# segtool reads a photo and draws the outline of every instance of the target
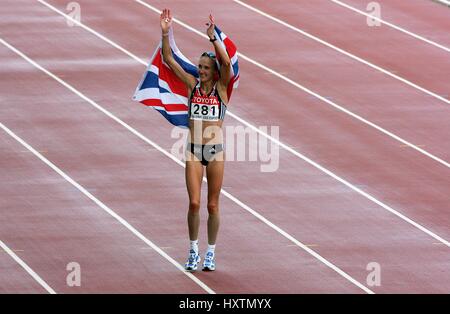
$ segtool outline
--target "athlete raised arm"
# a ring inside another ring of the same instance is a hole
[[[162,33],[162,47],[163,59],[164,61],[184,83],[188,89],[188,91],[192,91],[195,86],[197,82],[195,77],[188,73],[177,63],[173,57],[170,46],[169,39],[169,31],[172,26],[172,18],[170,10],[164,9],[160,16],[160,21]]]

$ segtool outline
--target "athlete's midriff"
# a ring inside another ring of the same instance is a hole
[[[223,137],[222,126],[223,122],[222,120],[216,121],[210,121],[194,120],[190,119],[189,122],[189,142],[196,144],[223,144]]]

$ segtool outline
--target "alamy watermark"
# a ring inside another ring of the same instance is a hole
[[[368,271],[370,271],[366,278],[366,282],[368,286],[372,287],[377,286],[381,286],[381,267],[379,263],[375,262],[371,262],[367,264],[366,269]]]
[[[259,162],[261,172],[274,172],[278,170],[279,166],[279,146],[274,140],[279,140],[279,126],[273,126],[248,127],[240,126],[227,126],[223,128],[216,126],[210,126],[203,128],[200,126],[193,128],[191,133],[184,129],[178,128],[172,128],[171,137],[178,140],[172,145],[171,154],[181,160],[192,160],[189,158],[195,158],[193,154],[187,154],[186,151],[190,151],[189,143],[202,143],[202,139],[211,139],[204,144],[203,149],[208,149],[215,144],[224,142],[223,153],[213,155],[212,160],[241,161]],[[206,151],[202,151],[206,155]]]
[[[79,24],[81,21],[81,7],[79,3],[77,2],[71,2],[67,4],[66,9],[66,10],[70,12],[67,15],[71,18],[66,18],[66,22],[69,27],[79,26],[78,25],[76,22],[78,22]],[[74,22],[74,20],[77,21],[75,22]]]
[[[66,284],[70,287],[80,287],[81,285],[81,268],[79,263],[75,262],[71,262],[67,264],[66,269],[66,270],[70,272],[68,274],[66,277]]]
[[[377,2],[371,2],[367,5],[366,9],[369,13],[371,15],[367,17],[366,22],[369,27],[377,27],[381,26],[381,5]]]

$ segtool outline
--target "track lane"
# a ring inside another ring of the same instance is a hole
[[[432,205],[438,212],[448,200],[448,181],[442,176],[443,172],[437,166],[430,174],[418,173],[418,169],[428,172],[432,166],[425,161],[419,160],[421,156],[414,157],[404,145],[396,145],[388,139],[385,147],[376,150],[370,138],[374,137],[373,132],[365,132],[360,134],[350,131],[351,139],[340,136],[334,139],[333,130],[337,128],[341,131],[348,123],[355,127],[356,123],[344,118],[337,123],[337,118],[331,119],[331,113],[317,109],[318,102],[304,97],[300,98],[296,92],[287,93],[284,87],[277,95],[277,110],[272,110],[270,116],[270,124],[290,126],[290,132],[297,131],[297,134],[305,134],[301,142],[307,141],[314,145],[314,150],[320,149],[320,154],[316,151],[307,150],[307,156],[311,156],[315,160],[322,162],[324,156],[329,155],[325,159],[332,164],[324,164],[335,172],[336,166],[336,156],[347,156],[347,160],[341,158],[339,169],[347,171],[340,175],[348,178],[348,171],[353,167],[350,182],[364,182],[364,186],[378,185],[375,190],[371,189],[370,193],[382,198],[387,196],[390,204],[398,202],[400,197],[400,208],[407,206],[410,195],[422,195],[423,203],[414,212],[422,216],[430,210],[428,199],[436,199],[436,204]],[[398,91],[393,91],[391,100],[397,102],[396,106],[384,105],[383,110],[367,107],[374,111],[383,121],[395,125],[394,129],[402,133],[406,132],[415,138],[422,147],[430,148],[430,141],[436,142],[432,146],[441,151],[447,157],[450,151],[445,133],[449,126],[445,121],[450,118],[447,108],[435,107],[425,109],[416,99],[418,107],[405,110],[404,104],[409,104],[412,95],[403,95]],[[254,87],[247,85],[237,93],[239,98],[245,92],[245,97],[234,102],[240,106],[236,108],[238,115],[242,114],[244,118],[262,125],[267,124],[267,111],[248,110],[257,103],[260,109],[262,104],[269,106],[267,100],[273,98],[272,93],[277,80],[270,80],[270,75],[265,75],[261,72],[252,82],[258,82],[258,86]],[[352,151],[351,146],[344,150],[342,141],[346,142],[356,140],[367,148],[361,149],[358,153],[360,161],[357,162],[352,158],[347,154]],[[356,83],[351,73],[345,72],[345,80],[340,76],[340,72],[329,72],[326,76],[332,76],[348,85],[362,86],[368,82],[363,81],[356,75],[360,81]],[[192,14],[192,6],[187,7],[177,6],[175,1],[173,5],[183,20],[187,20],[190,24],[194,25]],[[363,169],[369,167],[368,159],[379,164],[378,168],[369,174],[376,177],[367,179],[367,173],[362,173],[354,164],[361,164]],[[434,184],[426,188],[426,193],[422,189],[422,182],[426,177],[433,181],[436,176],[443,185],[439,186]],[[292,112],[293,108],[298,112],[303,112],[299,116],[306,117],[300,121],[304,126],[295,119],[287,124],[286,117]],[[393,89],[382,79],[375,81],[371,80],[370,85],[382,90]],[[380,96],[371,90],[367,92],[357,91],[352,87],[347,89],[354,94],[358,93],[371,95],[374,100]],[[331,132],[320,137],[320,139],[329,139],[329,144],[321,143],[319,147],[316,142],[318,132]],[[260,54],[264,50],[259,49],[253,37],[240,41],[245,45],[249,41],[255,44],[253,50]],[[322,124],[321,117],[326,114],[322,113],[327,112],[330,118],[327,127],[316,129]],[[293,133],[288,140],[283,139],[283,141],[298,146],[299,139]],[[387,177],[395,179],[392,183],[387,183],[391,188],[379,186]],[[317,76],[315,81],[318,85],[325,86],[327,82],[323,82],[323,76]],[[266,21],[258,20],[258,23],[249,23],[260,26],[270,24]],[[416,123],[418,118],[426,123],[421,128],[421,124],[413,126],[412,122]],[[393,190],[399,187],[409,193],[398,193]],[[398,158],[392,158],[390,150],[396,150]],[[302,99],[301,107],[291,99]],[[399,178],[398,173],[406,173],[408,177]],[[386,159],[390,160],[387,168],[382,164]],[[247,104],[245,112],[241,111],[242,106],[238,104]],[[405,168],[404,162],[414,164]],[[223,9],[229,14],[230,9],[224,6]],[[278,38],[272,30],[271,38]],[[237,11],[233,10],[234,16],[240,16]],[[447,228],[443,226],[440,230],[445,233]],[[264,34],[270,33],[270,29],[266,28]],[[320,114],[311,114],[311,111],[320,112]],[[436,197],[430,197],[429,193],[435,194]],[[252,97],[251,102],[247,102],[248,97]],[[368,157],[372,154],[376,154],[376,157]],[[245,20],[250,22],[252,16]],[[421,97],[413,92],[413,96]],[[412,187],[417,192],[411,192]],[[418,137],[424,138],[419,142]],[[281,43],[275,47],[282,47]],[[328,58],[322,60],[330,62]],[[313,121],[304,121],[309,118]],[[87,10],[96,9],[88,7]],[[95,14],[101,14],[97,10]],[[287,61],[293,58],[286,58]],[[291,97],[284,97],[291,94]],[[344,68],[339,65],[339,69]],[[256,96],[259,101],[255,101]],[[410,117],[415,121],[410,121]],[[441,216],[436,221],[441,220]]]
[[[240,51],[323,96],[416,145],[420,145],[433,154],[446,161],[450,160],[450,151],[447,144],[447,135],[450,131],[450,127],[447,122],[450,114],[446,104],[435,100],[419,91],[409,87],[350,59],[317,43],[302,37],[280,25],[277,25],[263,17],[255,14],[249,14],[249,10],[237,4],[230,6],[224,2],[216,2],[214,7],[219,19],[233,36],[234,40],[239,43]],[[202,30],[202,26],[198,21],[195,6],[184,6],[177,1],[169,2],[154,1],[153,3],[157,8],[171,5],[181,20]],[[283,93],[287,89],[293,89],[290,85],[275,79],[274,87],[278,86],[279,93]],[[235,21],[245,16],[246,26],[244,32]],[[96,14],[101,14],[101,8],[95,9],[86,4],[86,10],[95,10]],[[142,55],[139,51],[146,51],[144,46],[135,53]],[[135,30],[134,34],[139,37],[140,30]],[[204,10],[212,10],[212,4]],[[148,9],[149,15],[155,13]],[[184,32],[176,37],[182,38]],[[176,27],[177,33],[182,27]],[[282,112],[287,116],[291,112]],[[261,36],[253,36],[256,32]],[[260,74],[256,80],[262,79]],[[246,67],[248,63],[241,62]],[[250,66],[253,72],[254,67]]]
[[[367,26],[367,17],[356,14],[327,0],[313,2],[301,1],[286,3],[281,6],[271,6],[269,2],[251,1],[243,1],[243,5],[248,5],[310,34],[356,57],[361,58],[363,62],[374,65],[395,75],[402,79],[406,80],[438,95],[448,100],[450,92],[446,79],[450,70],[449,51],[442,50],[386,26],[372,27]],[[286,33],[294,31],[284,26]],[[272,24],[276,22],[266,17]],[[380,70],[372,68],[372,71],[376,72]],[[250,9],[253,14],[260,14]],[[305,37],[301,34],[296,34],[300,37]]]
[[[65,100],[65,108],[60,107],[60,102],[48,101],[47,95],[33,95],[34,101],[42,104],[40,116],[35,114],[30,109],[33,104],[15,111],[9,123],[20,128],[20,121],[26,121],[40,132],[31,133],[21,130],[22,135],[39,150],[45,150],[48,158],[59,165],[79,182],[139,229],[180,261],[184,261],[186,252],[185,207],[186,199],[182,168],[156,151],[152,150],[101,113],[87,105],[83,105],[63,89],[52,84],[50,79],[45,79],[50,85],[45,87],[50,93],[73,101]],[[308,254],[285,244],[287,241],[249,215],[242,214],[242,209],[224,199],[222,206],[228,210],[223,219],[225,225],[222,233],[229,236],[223,240],[223,251],[218,247],[224,267],[213,275],[199,272],[198,277],[217,288],[218,292],[251,293],[319,292],[334,293],[340,292],[357,293],[361,291]],[[249,270],[268,268],[278,270],[263,277]],[[109,252],[109,257],[114,260],[118,251],[106,246],[100,253]],[[142,248],[135,246],[126,251],[125,256],[136,254]],[[112,291],[133,292],[128,286],[121,286]],[[52,116],[64,125],[64,132],[60,125],[49,123]],[[202,230],[201,249],[205,247],[205,230]],[[289,262],[279,265],[279,256],[284,256]],[[166,292],[156,286],[146,292]],[[299,271],[292,275],[289,267],[300,267]],[[160,267],[153,267],[152,270],[166,276]],[[135,280],[137,289],[144,289],[136,278],[129,278]],[[105,260],[98,260],[95,266],[101,268]],[[106,279],[97,277],[96,281],[103,283]],[[247,265],[242,263],[243,259],[253,262]],[[76,118],[68,108],[77,111]],[[176,285],[176,281],[166,278],[171,284]],[[178,175],[170,175],[176,167]],[[10,230],[10,237],[16,238],[15,233]],[[26,83],[25,76],[17,81]],[[167,195],[168,190],[172,191],[177,195]],[[231,217],[233,223],[227,223],[227,217]],[[102,223],[98,218],[90,223]],[[289,280],[293,280],[290,285],[282,285]],[[237,251],[241,259],[234,258]],[[165,265],[174,271],[173,265]],[[142,278],[147,278],[147,274],[140,274]],[[19,84],[24,92],[28,89]],[[253,238],[254,234],[259,234],[258,239]],[[33,78],[34,84],[40,80]],[[204,211],[201,219],[206,219]],[[82,259],[81,266],[87,262]],[[120,232],[127,234],[127,229]],[[54,243],[48,239],[49,245]]]
[[[48,293],[45,289],[30,276],[4,249],[0,249],[0,294],[44,294]],[[16,254],[23,251],[22,249],[14,248],[9,248]]]
[[[87,82],[83,83],[78,82],[78,84],[82,84],[83,86],[83,90],[89,90],[93,92],[95,92],[95,90],[99,91],[99,90],[98,86],[92,86],[92,84],[88,84],[91,82]],[[77,77],[78,78],[81,80],[82,75],[79,75],[79,73],[72,73],[71,71],[67,70],[66,70],[64,71],[68,78],[74,79],[78,81]],[[360,276],[363,280],[364,279],[364,275],[362,275],[364,272],[364,266],[366,265],[360,265],[358,270],[355,270],[354,267],[354,263],[352,267],[348,266],[354,270],[351,271],[355,272],[359,272],[359,278]],[[337,240],[334,241],[336,242],[330,243],[331,247],[328,248],[330,251],[335,250],[334,245],[338,244],[339,245],[343,245]],[[108,93],[99,93],[103,95],[97,95],[95,96],[99,98],[97,99],[102,99],[103,101],[108,98],[104,96],[105,95]],[[248,168],[249,173],[253,173],[257,172],[256,167],[245,167],[243,168]],[[100,76],[97,78],[94,73],[90,73],[92,77],[93,81],[98,81],[100,77]],[[364,254],[363,254],[358,257],[362,260],[365,258]],[[424,274],[419,273],[417,276],[417,278],[422,278],[420,277]],[[285,172],[287,173],[292,170],[288,169],[284,169]],[[109,77],[117,77],[119,76],[113,75],[109,75]],[[352,259],[347,259],[349,260],[346,260],[350,264],[351,264],[351,260]],[[121,109],[122,107],[119,106],[118,111],[122,112],[120,111],[123,109]],[[409,272],[406,270],[403,271],[405,272],[404,275],[407,276],[405,275]],[[281,211],[280,213],[286,214],[286,211]],[[112,84],[113,88],[112,88],[114,91],[114,83],[115,85],[114,81]],[[109,105],[113,107],[114,107],[114,104],[107,104]],[[144,124],[144,121],[142,127],[146,127],[144,126],[149,124]],[[278,192],[282,190],[282,189],[281,185],[280,188],[281,189],[276,191]],[[271,206],[275,205],[272,200],[271,205]],[[237,172],[235,176],[237,178],[238,178],[241,176],[237,176]],[[120,96],[116,99],[122,99]],[[314,216],[310,218],[313,220],[314,220]],[[119,82],[117,82],[118,85],[116,86],[120,86]],[[238,190],[241,190],[241,188],[237,187]],[[370,240],[366,238],[364,241],[368,240]],[[58,65],[54,67],[57,67],[61,65]],[[67,75],[68,72],[71,75]],[[298,230],[294,230],[297,232],[298,234]],[[49,66],[50,64],[52,62],[49,62]],[[160,123],[160,120],[158,120],[159,122],[157,123]],[[342,256],[341,258],[341,263],[342,261]],[[397,289],[401,287],[396,287]],[[77,51],[80,52],[82,53],[82,51]],[[310,231],[311,231],[311,229],[307,230]],[[113,97],[115,96],[111,96],[109,97]],[[364,205],[362,206],[366,206],[368,205]],[[432,251],[434,252],[434,248]],[[141,72],[141,70],[138,71]],[[123,75],[122,78],[124,78]],[[292,206],[292,204],[289,205]],[[329,221],[332,222],[332,220]],[[343,230],[339,231],[342,232],[342,231]],[[414,231],[413,234],[415,234]],[[342,238],[345,239],[345,238],[346,237]],[[318,246],[321,247],[321,245]],[[83,54],[81,54],[82,55],[83,57]],[[154,131],[153,129],[152,132]],[[296,164],[295,162],[294,165]],[[354,257],[353,255],[352,258]],[[75,70],[74,72],[76,72]],[[110,81],[109,83],[111,83]],[[144,120],[146,119],[142,119]],[[241,168],[240,170],[242,170]],[[293,191],[295,191],[294,189]],[[317,201],[316,199],[315,201]],[[274,208],[276,208],[275,206]],[[291,225],[290,227],[292,227]],[[361,231],[360,229],[359,231]],[[348,244],[347,242],[346,244]],[[336,253],[335,251],[334,253]],[[358,253],[357,255],[359,255]],[[233,174],[234,176],[234,173]],[[320,176],[319,177],[320,179]],[[351,196],[350,197],[351,199]],[[298,200],[297,201],[298,203]],[[316,217],[317,219],[317,216]],[[344,259],[345,260],[345,257]]]
[[[322,157],[314,157],[317,156],[324,156],[323,154],[330,154],[329,147],[336,148],[337,151],[341,151],[341,153],[333,153],[333,155],[325,159],[332,163],[328,166],[336,173],[335,166],[336,159],[334,155],[341,154],[345,156],[352,150],[350,146],[348,149],[343,149],[342,144],[333,139],[334,133],[332,130],[337,127],[341,130],[348,127],[343,125],[349,123],[354,127],[358,127],[355,123],[349,119],[344,117],[341,121],[336,123],[332,117],[330,111],[324,111],[319,108],[316,109],[317,103],[314,99],[304,99],[306,106],[298,109],[303,111],[302,116],[309,120],[317,119],[317,121],[302,121],[306,126],[297,125],[295,120],[293,130],[298,130],[298,134],[309,134],[306,138],[313,146],[314,149],[311,153],[308,149],[307,156],[310,156],[322,163]],[[434,199],[436,205],[430,205],[438,210],[442,207],[440,206],[447,201],[447,188],[448,184],[447,180],[443,180],[443,185],[437,186],[434,185],[427,188],[426,192],[423,191],[420,185],[425,175],[422,173],[412,175],[414,179],[412,183],[410,178],[398,178],[394,173],[394,179],[403,181],[393,183],[390,188],[380,187],[370,191],[369,193],[375,193],[377,198],[387,197],[379,192],[391,194],[395,197],[388,196],[388,200],[394,202],[398,202],[400,197],[400,208],[404,207],[411,201],[408,194],[400,195],[394,192],[393,188],[405,186],[405,191],[409,191],[411,187],[415,187],[418,192],[413,195],[423,195],[424,203],[413,212],[421,217],[427,216],[426,221],[433,218],[438,225],[442,222],[442,218],[438,216],[433,217],[427,214],[430,206],[426,199]],[[270,93],[271,89],[270,84],[270,74],[267,78],[263,73],[258,75],[257,83],[264,81],[264,87],[259,87],[247,86],[243,89],[246,97],[238,99],[235,103],[248,103],[249,100],[259,104],[266,103],[266,99],[271,99]],[[390,149],[396,149],[400,159],[406,159],[408,163],[412,163],[413,173],[417,171],[417,166],[421,170],[427,171],[431,170],[428,165],[424,166],[420,166],[424,161],[413,161],[414,156],[414,152],[410,153],[408,148],[401,145],[391,145],[395,143],[391,143],[387,147],[381,148],[379,152],[375,152],[378,156],[371,158],[378,162],[382,162],[386,158],[386,154],[391,154]],[[291,95],[295,96],[281,98],[282,94],[278,96],[280,104],[275,112],[271,113],[271,122],[276,118],[274,125],[282,125],[286,122],[285,117],[288,111],[292,110],[296,103],[292,103],[292,99],[299,99],[298,93],[291,91]],[[325,114],[331,119],[325,123],[329,125],[328,129],[320,129],[320,132],[333,132],[329,135],[325,134],[319,138],[322,140],[327,138],[333,141],[329,144],[319,146],[315,143],[317,134],[317,127],[320,123],[319,122]],[[253,115],[247,118],[248,112],[240,112],[241,107],[236,107],[238,114],[242,114],[248,121],[258,121],[257,125],[263,125],[267,124],[267,116],[264,111],[259,112],[257,111],[249,112]],[[383,165],[380,165],[380,168],[370,174],[376,178],[370,179],[369,183],[380,185],[380,181],[384,183],[386,176],[393,177],[388,173]],[[405,167],[401,160],[394,160],[391,167],[397,173],[406,173],[410,176],[411,169],[400,170]],[[364,182],[364,187],[372,185],[366,184],[367,178],[365,173],[358,172],[352,175],[350,182]],[[358,151],[358,157],[363,165],[367,167],[367,160],[368,156],[374,152],[368,151],[368,155],[361,155],[361,152],[368,150],[363,147],[360,153]],[[363,145],[368,145],[367,140],[364,140],[365,137],[372,137],[373,132],[369,132],[359,135],[357,140]],[[352,159],[350,158],[341,161],[349,161],[340,167],[344,166],[347,172],[352,167],[354,173],[356,169],[353,165]],[[91,7],[88,5],[83,5],[86,11],[93,10],[97,14],[101,14],[100,7]],[[442,175],[441,170],[433,167],[431,172],[428,176],[433,177]],[[290,140],[284,142],[291,143],[295,143],[299,140],[295,135],[290,133]],[[316,148],[322,148],[319,155],[314,151]],[[353,138],[355,137],[354,131],[350,131],[349,135]],[[369,142],[370,151],[374,149],[372,143]],[[346,178],[349,178],[344,173],[336,172]],[[382,145],[382,138],[378,137],[377,141]],[[342,138],[338,140],[347,142],[350,140]],[[258,102],[254,100],[255,94],[259,98]],[[198,40],[196,46],[201,45],[202,41]],[[409,128],[409,125],[402,125],[402,128]],[[316,110],[312,116],[309,111]],[[446,233],[447,228],[440,228]],[[184,29],[180,28],[180,31],[186,33]],[[137,30],[127,30],[134,33]],[[143,22],[137,21],[138,26]],[[274,79],[272,84],[276,84],[276,80]],[[242,90],[237,97],[239,98],[242,93]],[[266,95],[257,95],[265,92]],[[442,149],[447,149],[445,144]],[[383,153],[386,149],[390,151]],[[428,132],[428,129],[422,132]],[[306,139],[300,139],[304,142]],[[422,208],[427,210],[423,212]],[[429,193],[434,194],[432,197]],[[437,121],[434,118],[433,122]],[[305,124],[310,123],[309,126]],[[352,139],[350,141],[356,140]],[[441,189],[444,191],[439,191]]]
[[[405,28],[410,31],[435,41],[440,44],[450,47],[450,38],[448,34],[448,29],[450,29],[449,8],[432,0],[428,1],[413,0],[409,1],[399,1],[379,0],[382,11],[382,18],[398,26]],[[364,11],[368,3],[360,0],[339,0],[342,2],[355,8]]]

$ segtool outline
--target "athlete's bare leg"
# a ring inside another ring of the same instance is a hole
[[[207,206],[208,210],[208,225],[207,223],[208,231],[208,244],[213,245],[216,243],[220,222],[219,207],[219,198],[223,180],[224,170],[224,163],[223,158],[218,158],[215,160],[210,161],[206,168],[206,172],[208,185],[208,202]],[[223,152],[218,153],[223,155]]]
[[[192,156],[192,154],[188,152],[188,154],[191,154],[191,158],[186,161],[185,175],[186,177],[186,183],[189,196],[189,208],[187,218],[188,221],[189,237],[191,241],[198,240],[199,227],[200,223],[200,217],[199,213],[200,207],[201,187],[203,175],[203,166],[199,160]]]

